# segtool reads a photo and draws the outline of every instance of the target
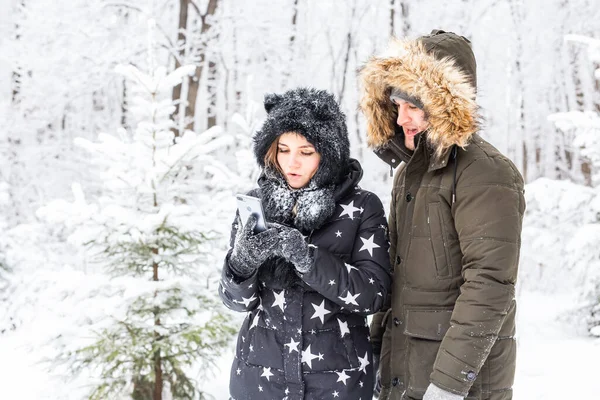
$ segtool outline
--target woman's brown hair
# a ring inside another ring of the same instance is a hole
[[[279,135],[271,144],[266,153],[264,159],[265,168],[269,168],[277,170],[282,175],[284,175],[283,171],[279,165],[277,159],[278,149]]]

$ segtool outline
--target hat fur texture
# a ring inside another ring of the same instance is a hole
[[[338,183],[347,169],[350,158],[350,147],[345,117],[333,95],[325,91],[312,88],[297,88],[281,94],[266,94],[264,101],[264,106],[267,113],[267,117],[261,129],[257,131],[254,137],[254,153],[259,166],[265,167],[265,156],[269,148],[275,139],[285,133],[298,133],[305,137],[315,148],[321,157],[319,167],[312,180],[317,187],[323,187]]]

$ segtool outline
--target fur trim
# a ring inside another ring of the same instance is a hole
[[[392,88],[398,88],[409,95],[420,99],[423,104],[430,126],[427,132],[427,140],[435,152],[435,157],[440,158],[453,144],[463,148],[467,146],[470,139],[479,129],[479,113],[476,101],[476,89],[471,85],[469,77],[459,69],[451,58],[438,59],[427,52],[420,40],[403,40],[393,39],[385,56],[372,58],[361,71],[360,75],[364,90],[360,106],[367,118],[367,134],[369,146],[376,149],[384,147],[395,134],[397,111],[389,98]]]

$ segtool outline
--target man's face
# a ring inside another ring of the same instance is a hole
[[[396,123],[403,128],[405,139],[405,146],[410,150],[415,150],[415,145],[414,140],[415,136],[428,128],[429,124],[425,117],[425,112],[413,104],[409,102],[399,99],[393,99],[398,111],[398,117]]]

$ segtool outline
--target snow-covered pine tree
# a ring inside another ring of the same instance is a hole
[[[92,169],[103,183],[102,194],[93,204],[87,204],[82,192],[75,186],[76,198],[70,220],[73,230],[70,240],[86,246],[92,262],[120,281],[119,288],[124,300],[123,313],[114,312],[112,322],[105,324],[86,346],[66,350],[61,356],[75,372],[85,371],[96,378],[89,398],[101,400],[130,397],[136,400],[203,399],[194,379],[204,377],[211,363],[228,343],[235,332],[217,296],[216,283],[221,260],[215,259],[220,247],[226,246],[221,227],[228,231],[231,212],[228,206],[235,178],[230,170],[220,163],[217,151],[232,141],[217,126],[201,134],[188,131],[176,139],[172,133],[174,104],[171,99],[172,88],[194,71],[194,66],[183,66],[168,74],[164,67],[154,67],[154,44],[150,43],[149,75],[132,66],[119,66],[118,71],[128,79],[135,93],[131,109],[139,121],[132,137],[124,130],[117,136],[101,134],[97,142],[77,138],[76,143],[88,151]],[[123,280],[130,280],[123,291]]]
[[[575,223],[574,219],[580,222],[573,226],[575,228],[566,245],[565,252],[567,266],[579,276],[580,283],[583,288],[584,301],[592,305],[588,320],[589,331],[592,335],[600,337],[600,252],[598,245],[600,238],[600,114],[594,110],[586,111],[572,111],[554,114],[549,117],[562,132],[573,135],[573,146],[578,149],[582,157],[582,164],[589,175],[590,188],[582,188],[577,191],[585,191],[585,196],[579,196],[571,191],[572,196],[589,199],[571,210],[570,214],[565,216],[566,219],[577,216],[577,218],[571,218],[571,223]],[[600,65],[600,40],[576,35],[568,35],[567,40],[588,46],[588,59],[597,66]],[[596,107],[600,107],[600,92],[596,94],[594,103]],[[594,71],[595,79],[600,80],[600,67]]]

